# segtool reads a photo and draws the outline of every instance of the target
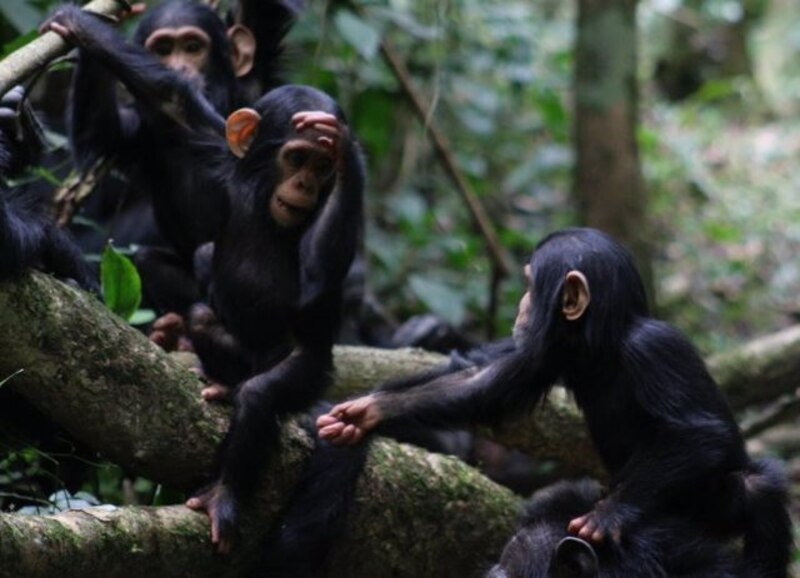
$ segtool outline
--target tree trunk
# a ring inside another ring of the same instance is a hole
[[[636,0],[579,0],[577,40],[575,55],[575,123],[574,132],[576,155],[574,190],[578,204],[580,221],[585,225],[600,229],[612,235],[632,251],[651,295],[653,286],[648,237],[649,231],[646,194],[640,167],[637,140],[637,105]]]

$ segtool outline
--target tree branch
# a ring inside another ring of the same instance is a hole
[[[29,77],[54,60],[68,53],[73,48],[55,32],[47,32],[9,55],[0,62],[0,95],[4,94],[14,86],[23,82]],[[111,17],[117,17],[127,9],[127,2],[120,0],[94,0],[86,5],[83,9]]]

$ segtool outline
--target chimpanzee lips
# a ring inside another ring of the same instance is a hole
[[[305,214],[310,213],[313,207],[309,206],[306,207],[291,203],[287,201],[279,195],[276,197],[278,206],[282,209],[286,210],[292,213],[298,213]]]

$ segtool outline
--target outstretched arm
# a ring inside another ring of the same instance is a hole
[[[320,417],[317,422],[320,437],[342,444],[355,443],[361,440],[365,434],[381,424],[403,419],[419,420],[429,424],[449,427],[485,423],[493,423],[506,416],[523,413],[541,399],[554,381],[555,375],[543,368],[532,366],[522,351],[516,351],[483,368],[472,367],[437,377],[428,382],[405,389],[376,392],[367,396],[338,404],[327,414]]]
[[[163,66],[142,47],[127,42],[117,30],[97,16],[71,5],[64,5],[42,26],[42,30],[51,30],[59,34],[67,41],[81,48],[83,52],[102,64],[125,85],[138,102],[151,112],[168,118],[178,125],[196,132],[218,135],[224,135],[224,120],[203,97],[176,73]]]

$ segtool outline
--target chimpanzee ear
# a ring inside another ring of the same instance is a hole
[[[565,317],[569,321],[574,321],[581,318],[585,312],[591,300],[591,296],[588,281],[583,273],[576,270],[572,270],[566,275],[562,300],[562,311]]]
[[[232,65],[236,76],[242,77],[248,74],[252,69],[254,64],[256,47],[256,40],[254,35],[248,27],[240,24],[236,24],[228,29],[227,34],[230,41]]]
[[[244,157],[257,134],[261,118],[260,114],[252,108],[242,108],[232,113],[228,118],[226,122],[226,136],[229,147],[235,156],[240,158]]]

